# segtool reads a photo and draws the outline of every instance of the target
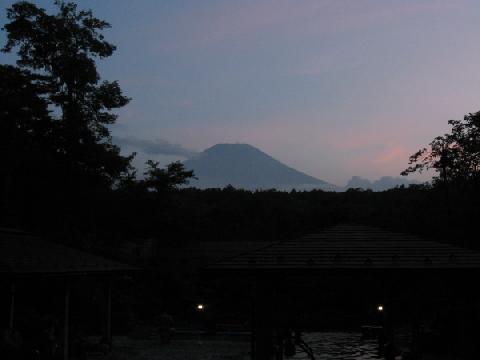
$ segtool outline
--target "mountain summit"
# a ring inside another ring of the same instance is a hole
[[[208,188],[223,187],[228,185],[249,190],[268,189],[289,190],[293,189],[302,190],[320,189],[325,190],[337,190],[336,186],[296,170],[284,164],[258,149],[248,144],[217,144],[207,149],[195,157],[184,162],[185,168],[193,170],[198,180],[191,181],[191,185],[200,188]]]

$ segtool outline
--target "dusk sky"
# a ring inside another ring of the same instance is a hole
[[[165,161],[188,155],[188,150],[200,151],[217,143],[249,143],[292,167],[337,185],[344,185],[353,174],[372,179],[385,175],[396,176],[408,165],[408,156],[448,130],[447,120],[480,110],[480,2],[465,0],[437,1],[405,0],[257,1],[183,1],[79,0],[79,8],[92,8],[97,17],[107,20],[112,26],[105,36],[119,48],[112,57],[99,63],[99,72],[105,79],[118,80],[126,95],[133,99],[121,112],[118,122],[112,129],[113,135],[129,145],[124,151],[139,150],[147,145],[170,148],[170,156],[139,154],[139,160],[148,157]],[[5,23],[5,8],[14,2],[2,0],[0,22]],[[51,10],[53,1],[33,1]],[[1,53],[2,62],[12,62],[15,57]],[[6,35],[2,32],[0,39],[3,47]]]

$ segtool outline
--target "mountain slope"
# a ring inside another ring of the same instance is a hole
[[[194,158],[184,162],[185,168],[193,170],[198,179],[191,182],[191,185],[200,188],[223,187],[229,184],[237,188],[242,188],[250,190],[275,188],[281,190],[308,190],[316,188],[327,190],[337,190],[336,186],[291,168],[249,144],[218,144],[207,149]]]

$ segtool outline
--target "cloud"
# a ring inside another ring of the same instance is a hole
[[[302,36],[309,33],[315,37],[324,32],[353,30],[374,24],[391,22],[401,18],[407,18],[420,14],[446,12],[459,7],[464,0],[432,0],[427,2],[407,1],[391,1],[375,0],[361,1],[351,0],[345,1],[325,0],[321,1],[315,0],[296,1],[292,0],[247,0],[236,2],[215,1],[209,6],[193,6],[178,14],[175,18],[175,24],[180,24],[175,30],[175,38],[168,33],[158,41],[152,42],[156,48],[160,47],[161,49],[198,48],[218,43],[241,39],[246,40],[253,36],[270,31],[275,34],[285,35],[285,28],[291,33]],[[150,25],[149,31],[157,35],[158,19]]]
[[[390,144],[384,151],[380,153],[372,160],[375,165],[384,165],[392,163],[405,163],[411,154],[411,152],[406,146],[398,145],[392,145]]]
[[[120,146],[127,146],[132,147],[150,155],[175,155],[184,157],[189,158],[195,156],[197,152],[185,148],[178,144],[173,144],[165,140],[161,139],[150,140],[148,139],[140,139],[133,136],[127,136],[125,137],[114,137],[113,141]]]

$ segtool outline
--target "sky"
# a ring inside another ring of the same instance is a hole
[[[190,0],[78,0],[79,8],[91,8],[96,16],[111,23],[112,28],[105,32],[106,38],[119,47],[113,56],[99,62],[99,72],[104,79],[118,80],[126,95],[132,98],[130,104],[120,110],[118,122],[110,130],[125,152],[139,151],[137,162],[153,157],[163,163],[188,156],[218,143],[249,143],[290,166],[326,181],[342,186],[354,175],[375,179],[381,176],[396,176],[407,167],[409,155],[428,144],[434,137],[448,131],[448,119],[461,119],[467,113],[480,110],[480,2],[473,0],[241,0]],[[0,23],[5,24],[5,9],[12,1],[0,0]],[[45,8],[52,9],[52,1],[32,1]],[[1,54],[2,62],[14,62],[14,56]],[[1,33],[0,43],[5,43],[5,34]]]

